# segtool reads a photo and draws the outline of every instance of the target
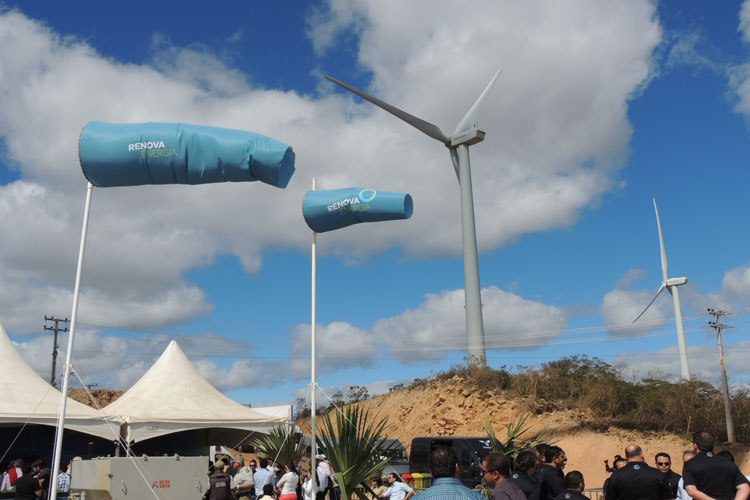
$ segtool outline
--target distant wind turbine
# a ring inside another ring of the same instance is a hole
[[[480,289],[473,197],[470,166],[469,147],[484,140],[485,133],[477,128],[475,121],[477,111],[497,79],[503,68],[499,68],[486,87],[456,127],[451,137],[446,136],[437,126],[414,116],[358,89],[327,75],[325,78],[383,109],[404,121],[432,138],[441,142],[448,148],[460,186],[465,287],[465,309],[469,365],[486,366],[486,355]]]
[[[690,381],[690,377],[682,313],[679,296],[678,286],[687,284],[688,280],[686,277],[672,278],[668,278],[668,263],[658,208],[656,201],[653,199],[656,216],[659,235],[661,255],[661,263],[663,280],[655,295],[643,311],[634,319],[633,324],[645,313],[665,288],[673,296],[675,320],[677,331],[681,370],[681,378],[686,381]]]

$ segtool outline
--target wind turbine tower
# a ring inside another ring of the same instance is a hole
[[[469,147],[484,140],[485,133],[476,127],[475,118],[477,111],[501,72],[500,68],[457,126],[451,137],[447,136],[435,125],[412,115],[358,89],[327,75],[327,79],[394,115],[432,138],[442,143],[448,148],[460,187],[465,288],[465,310],[469,365],[486,366],[486,354],[480,290],[473,195],[470,166]]]
[[[653,200],[658,229],[660,245],[663,280],[659,288],[654,296],[644,310],[634,319],[633,324],[643,315],[653,303],[662,291],[665,289],[673,296],[675,320],[677,331],[679,353],[680,357],[681,375],[682,380],[689,381],[690,377],[683,320],[678,287],[687,284],[688,280],[686,277],[668,278],[668,263],[660,218],[657,204],[654,198]]]

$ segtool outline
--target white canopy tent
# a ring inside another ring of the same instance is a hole
[[[172,433],[197,429],[220,428],[234,429],[249,432],[267,432],[278,423],[291,423],[291,406],[284,406],[261,408],[249,408],[234,401],[220,392],[201,376],[174,340],[154,364],[133,386],[115,401],[102,409],[103,414],[124,423],[123,435],[129,444]]]
[[[23,358],[15,347],[2,326],[0,324],[0,379],[5,382],[6,388],[0,401],[0,426],[6,427],[28,424],[38,424],[57,427],[61,393],[39,376],[36,372]],[[68,398],[66,406],[65,428],[107,439],[117,439],[120,431],[119,423],[107,421],[106,417],[95,409]]]

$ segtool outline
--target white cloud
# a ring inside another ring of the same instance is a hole
[[[441,358],[444,352],[454,350],[466,350],[464,290],[453,290],[434,294],[427,294],[424,301],[418,308],[406,311],[395,317],[378,320],[372,330],[376,338],[388,344],[390,355],[404,362]],[[486,349],[526,349],[541,346],[558,336],[567,327],[567,315],[556,307],[529,300],[494,287],[488,287],[481,292]]]
[[[612,363],[622,369],[622,375],[626,380],[653,377],[662,377],[677,381],[680,377],[680,364],[677,346],[672,346],[653,353],[642,352],[619,355]],[[692,345],[688,345],[688,359],[691,378],[709,381],[718,386],[721,380],[721,371],[717,344]],[[725,359],[728,378],[731,385],[747,380],[750,375],[750,370],[746,361],[750,347],[750,342],[744,341],[732,344],[727,344],[727,339],[725,335]]]
[[[78,327],[74,341],[74,353],[72,364],[79,377],[71,376],[71,386],[96,383],[99,388],[127,390],[153,365],[172,339],[176,340],[201,374],[220,390],[260,386],[269,387],[275,385],[273,364],[251,358],[240,358],[237,353],[241,352],[248,356],[252,355],[251,347],[210,333],[172,336],[160,334],[131,338],[103,334],[90,328]],[[13,342],[26,361],[45,379],[49,380],[51,368],[52,335],[43,335],[21,342]],[[68,342],[68,334],[63,333],[59,337],[58,343],[59,349],[56,376],[61,380]],[[220,358],[235,358],[228,368],[223,367]]]
[[[734,110],[738,113],[750,118],[750,63],[746,62],[730,68],[728,72],[729,84],[730,88],[735,94],[737,99]],[[741,34],[742,40],[746,43],[750,43],[750,0],[745,0],[742,4],[739,15],[739,26],[738,30]]]
[[[316,371],[321,374],[334,372],[339,369],[352,366],[367,367],[372,366],[374,358],[379,357],[374,336],[373,334],[344,322],[333,322],[327,325],[319,325],[316,329]],[[291,354],[292,359],[288,366],[288,372],[292,378],[298,380],[310,376],[311,336],[311,328],[309,324],[305,324],[294,327],[291,332],[292,340]]]
[[[122,64],[102,56],[84,42],[61,36],[16,11],[0,13],[0,135],[6,143],[8,161],[18,166],[23,179],[0,188],[0,229],[6,241],[0,249],[0,284],[16,293],[0,295],[0,315],[14,334],[36,332],[42,313],[66,314],[72,288],[85,190],[75,151],[80,129],[92,119],[116,122],[167,121],[197,123],[257,131],[294,145],[299,171],[285,191],[258,184],[97,189],[94,193],[83,285],[82,317],[112,326],[154,327],[208,314],[212,309],[203,293],[183,281],[186,271],[211,264],[218,254],[237,254],[248,273],[261,269],[263,248],[307,249],[309,235],[297,208],[313,174],[320,179],[320,189],[359,185],[412,193],[416,212],[409,222],[356,227],[328,236],[329,250],[353,261],[397,246],[410,256],[457,255],[461,252],[458,189],[446,150],[381,111],[337,93],[315,97],[252,86],[252,75],[244,75],[202,47],[179,48],[157,35],[154,56],[147,64]],[[484,1],[468,11],[450,2],[392,2],[332,2],[328,13],[310,21],[315,45],[321,50],[345,29],[357,32],[359,65],[373,74],[371,90],[391,102],[440,125],[449,133],[500,64],[506,69],[478,119],[489,138],[472,152],[478,239],[481,251],[489,251],[530,232],[574,225],[581,211],[614,187],[614,180],[628,158],[631,129],[627,115],[628,100],[649,78],[652,51],[660,41],[661,31],[652,1],[625,1],[612,4],[580,0],[575,8],[552,0],[512,4]],[[126,303],[128,314],[115,314]]]
[[[658,330],[664,326],[672,316],[672,302],[667,291],[663,291],[642,317],[636,323],[632,322],[644,309],[653,297],[656,290],[631,290],[632,285],[645,277],[645,272],[640,269],[630,269],[617,282],[614,288],[604,295],[600,310],[601,316],[607,329],[607,334],[614,338],[628,336],[640,335]]]
[[[735,93],[737,99],[734,107],[734,111],[746,116],[750,116],[750,62],[732,67],[728,72],[729,82],[730,89]]]
[[[745,0],[742,4],[739,15],[740,21],[738,29],[741,33],[743,41],[750,43],[750,0]]]
[[[725,272],[720,289],[703,294],[696,292],[691,294],[688,298],[693,309],[701,313],[705,312],[707,308],[721,309],[737,313],[744,313],[750,311],[750,266],[742,266],[728,270]]]

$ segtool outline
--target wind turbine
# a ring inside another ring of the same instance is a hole
[[[656,201],[653,199],[659,235],[661,255],[661,263],[663,280],[655,295],[643,311],[634,319],[633,324],[643,315],[653,303],[662,291],[665,289],[673,296],[675,320],[677,329],[678,342],[681,370],[681,378],[686,381],[690,380],[689,368],[687,354],[686,343],[678,287],[687,284],[688,280],[686,277],[672,278],[668,278],[668,263],[658,208]]]
[[[480,289],[473,196],[470,167],[469,146],[484,141],[485,133],[478,129],[474,121],[477,111],[497,79],[503,68],[499,68],[483,91],[456,127],[451,137],[447,136],[435,125],[412,115],[356,88],[327,75],[328,80],[344,88],[390,113],[434,139],[442,143],[448,148],[460,187],[465,288],[465,310],[469,365],[486,366],[486,355]]]

